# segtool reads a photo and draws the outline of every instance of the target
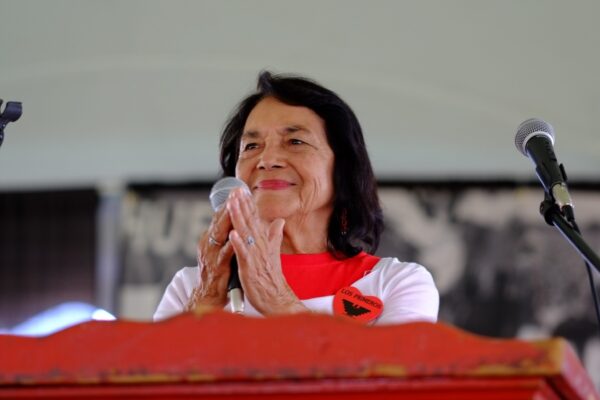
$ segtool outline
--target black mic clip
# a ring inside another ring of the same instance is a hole
[[[559,166],[559,170],[562,177],[562,182],[551,187],[551,190],[544,190],[544,199],[540,205],[540,214],[543,216],[546,223],[551,226],[555,226],[556,218],[560,217],[564,218],[569,225],[574,229],[579,230],[575,221],[574,206],[569,193],[567,185],[567,176],[564,164],[560,163]]]
[[[567,184],[567,176],[564,164],[560,163],[559,166],[559,170],[562,177],[562,182],[561,182],[552,186],[550,193],[546,192],[545,199],[543,203],[547,201],[552,201],[559,211],[570,223],[574,223],[575,219],[574,212],[574,205],[569,192]],[[554,225],[547,221],[546,213],[542,213],[546,221],[550,225]],[[549,208],[541,206],[547,211]]]
[[[7,102],[4,111],[0,113],[0,146],[2,145],[4,138],[4,129],[9,122],[15,122],[21,117],[22,113],[22,102]],[[0,99],[0,108],[4,100]]]
[[[554,215],[562,215],[561,209],[560,209],[555,201],[551,196],[546,193],[543,201],[541,202],[539,210],[541,215],[543,216],[546,223],[551,226],[554,226]]]

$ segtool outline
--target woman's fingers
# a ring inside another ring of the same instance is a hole
[[[238,266],[240,260],[246,260],[248,257],[248,252],[246,247],[247,245],[236,230],[231,230],[229,237],[229,241],[233,248],[235,253],[238,257]],[[244,264],[242,261],[242,265]]]
[[[210,244],[220,246],[224,245],[227,240],[229,232],[232,227],[232,225],[228,210],[224,207],[222,207],[216,211],[214,215],[210,226],[208,230]]]
[[[217,210],[213,216],[211,223],[208,229],[200,239],[198,243],[198,259],[201,264],[214,264],[214,260],[216,256],[226,243],[228,238],[229,232],[232,228],[232,223],[226,208],[222,207],[221,209]]]
[[[233,191],[227,204],[227,205],[233,228],[241,237],[241,238],[247,242],[249,237],[251,237],[250,242],[263,241],[263,238],[266,234],[263,222],[258,218],[253,200],[250,195],[249,195],[241,189]]]
[[[217,262],[220,268],[224,269],[227,272],[226,275],[229,276],[231,260],[234,254],[234,249],[231,242],[227,241],[223,246],[218,255]]]
[[[216,306],[224,306],[227,301],[227,287],[230,274],[230,267],[231,259],[234,253],[233,246],[228,241],[228,237],[233,225],[227,208],[223,207],[217,210],[213,216],[210,226],[200,239],[198,245],[198,263],[200,270],[200,282],[194,293],[196,304],[202,304]]]

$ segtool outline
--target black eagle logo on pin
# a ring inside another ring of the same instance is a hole
[[[370,310],[345,299],[341,300],[343,301],[344,309],[347,315],[352,317],[361,315],[370,312]]]

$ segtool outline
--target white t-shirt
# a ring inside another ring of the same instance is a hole
[[[414,321],[436,322],[439,308],[439,295],[431,275],[421,264],[401,262],[394,258],[381,258],[369,273],[351,285],[356,288],[365,296],[376,296],[383,302],[383,310],[380,316],[374,321],[375,325],[404,323]],[[154,315],[154,320],[164,319],[184,311],[188,303],[193,289],[199,285],[199,279],[200,275],[198,267],[184,267],[176,273],[166,290],[160,302]],[[325,296],[301,300],[304,305],[313,312],[327,314],[333,314],[333,295]],[[245,298],[244,314],[248,316],[262,316]]]

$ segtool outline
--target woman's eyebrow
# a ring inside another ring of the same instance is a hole
[[[306,133],[310,134],[312,132],[305,127],[301,125],[288,125],[280,132],[284,135],[295,133]],[[241,139],[255,139],[261,136],[258,130],[251,129],[246,131],[241,134]]]
[[[247,138],[257,138],[260,136],[257,130],[249,130],[244,132],[243,132],[241,136],[242,139]]]
[[[310,133],[310,131],[305,127],[301,125],[288,125],[284,130],[284,134],[295,133],[301,131],[305,133]]]

